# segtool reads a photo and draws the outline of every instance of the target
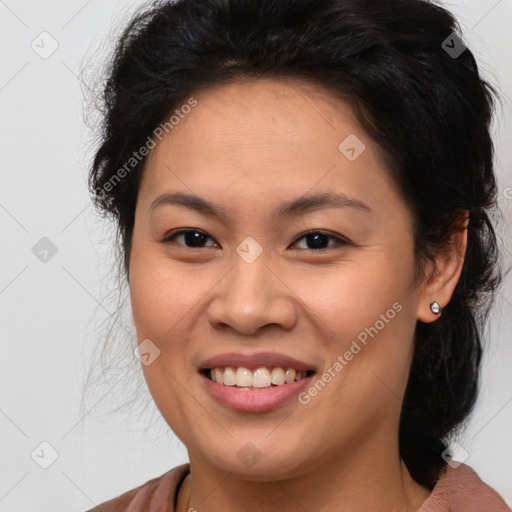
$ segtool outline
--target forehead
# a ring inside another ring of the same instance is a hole
[[[238,149],[245,152],[256,146],[266,146],[269,151],[275,147],[280,154],[287,148],[292,152],[306,142],[311,155],[316,156],[315,148],[320,140],[333,143],[336,151],[338,138],[345,133],[357,132],[363,134],[349,105],[313,83],[280,78],[280,79],[239,80],[220,84],[198,91],[195,96],[198,105],[171,130],[176,138],[192,131],[199,137],[195,142],[210,148],[212,154],[229,149],[231,156],[236,156]],[[328,140],[324,140],[327,133],[333,137]]]
[[[153,195],[167,188],[178,188],[206,195],[211,192],[236,202],[235,195],[242,201],[250,192],[255,199],[262,194],[270,196],[303,194],[313,187],[331,190],[342,188],[346,194],[363,196],[369,201],[377,201],[383,186],[394,187],[384,166],[378,148],[358,124],[350,106],[324,89],[312,83],[280,79],[260,79],[231,82],[204,89],[192,95],[196,102],[162,138],[148,156],[140,191],[144,195]],[[360,154],[356,159],[348,159],[342,151],[344,140],[350,140]]]

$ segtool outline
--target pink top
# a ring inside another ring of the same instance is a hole
[[[510,512],[511,510],[498,493],[479,478],[476,472],[467,465],[462,464],[455,469],[447,465],[447,471],[442,475],[428,498],[417,512]],[[190,468],[188,463],[174,468],[164,474],[95,507],[87,512],[174,512],[177,493],[180,485],[189,472]]]

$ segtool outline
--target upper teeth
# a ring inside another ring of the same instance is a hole
[[[234,368],[229,366],[224,368],[218,367],[211,369],[211,379],[215,382],[228,386],[251,387],[262,388],[271,386],[271,384],[280,385],[300,380],[306,376],[307,372],[290,368],[284,369],[279,367],[275,367],[270,371],[265,367],[260,367],[252,371],[243,367]]]

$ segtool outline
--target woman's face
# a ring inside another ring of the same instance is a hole
[[[297,475],[341,458],[376,456],[391,447],[397,450],[398,422],[411,359],[415,326],[423,300],[420,290],[411,286],[414,272],[412,217],[377,153],[375,145],[356,123],[349,107],[324,92],[300,83],[266,79],[257,81],[226,84],[200,92],[182,110],[149,155],[138,195],[130,265],[131,303],[148,387],[165,420],[187,447],[191,463],[204,464],[256,480]],[[208,369],[221,368],[211,373],[223,383],[210,381]],[[304,372],[294,384],[291,369]]]

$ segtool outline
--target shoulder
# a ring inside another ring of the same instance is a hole
[[[139,486],[94,507],[86,512],[124,512],[129,508],[130,512],[157,512],[174,510],[173,506],[176,494],[180,484],[189,472],[190,469],[189,462],[176,467],[163,474],[148,481]]]
[[[452,467],[447,465],[445,471],[438,481],[430,496],[424,503],[418,512],[480,512],[485,510],[487,512],[510,512],[511,510],[500,495],[491,487],[481,480],[477,473],[470,467],[464,464],[457,467]]]

